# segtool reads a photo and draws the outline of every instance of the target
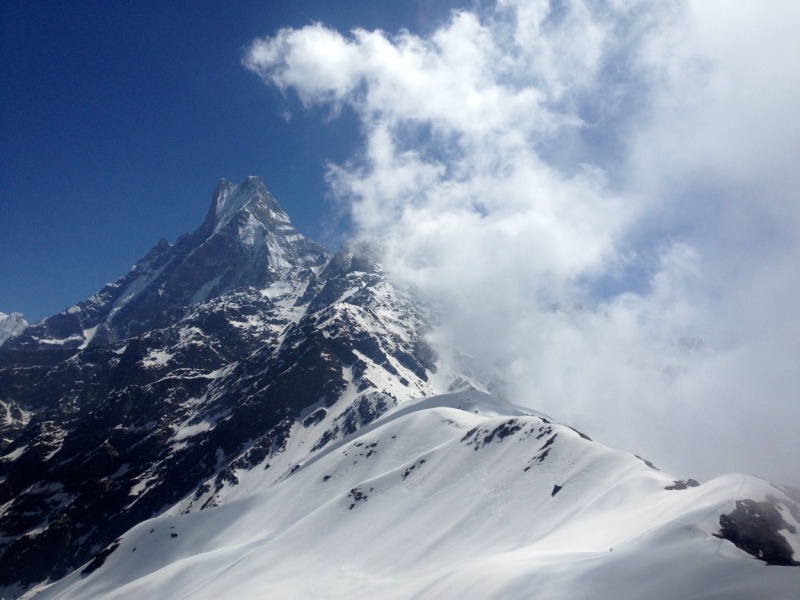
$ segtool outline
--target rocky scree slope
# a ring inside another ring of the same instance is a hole
[[[367,243],[346,245],[333,258],[320,246],[299,235],[258,177],[237,186],[222,180],[215,191],[207,219],[196,232],[181,237],[173,247],[162,241],[123,278],[104,287],[96,296],[23,331],[0,347],[0,405],[7,416],[0,432],[0,585],[9,593],[63,575],[94,557],[123,532],[183,501],[185,511],[206,509],[238,494],[239,482],[255,471],[260,485],[279,479],[298,466],[294,445],[301,443],[303,452],[314,452],[351,433],[407,398],[435,393],[435,356],[423,339],[428,314],[411,295],[390,285],[374,257],[377,248]]]

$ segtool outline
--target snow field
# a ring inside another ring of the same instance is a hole
[[[472,390],[400,405],[375,423],[324,450],[285,479],[211,510],[149,520],[128,531],[103,566],[85,577],[79,571],[41,592],[37,598],[361,598],[689,598],[795,598],[800,585],[800,569],[767,566],[713,535],[719,515],[739,498],[783,497],[780,491],[763,480],[732,474],[687,490],[665,491],[673,480],[633,456],[581,438],[575,431]]]

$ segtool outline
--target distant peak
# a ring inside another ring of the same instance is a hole
[[[24,319],[22,314],[18,312],[13,312],[8,315],[0,312],[0,346],[4,343],[6,339],[16,336],[29,326],[28,324]]]

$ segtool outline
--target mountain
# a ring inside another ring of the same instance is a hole
[[[162,241],[123,278],[104,287],[96,296],[32,327],[0,347],[0,400],[17,418],[3,426],[0,465],[0,585],[19,590],[49,578],[57,578],[85,562],[123,532],[191,495],[197,507],[213,507],[246,471],[259,470],[268,485],[296,466],[287,462],[285,449],[301,430],[311,432],[305,448],[318,448],[349,434],[403,400],[434,393],[435,356],[423,338],[427,316],[413,296],[390,285],[373,255],[380,250],[369,242],[346,245],[334,256],[298,234],[257,177],[236,186],[224,181],[216,187],[208,216],[199,229],[171,246]]]
[[[6,340],[19,334],[28,326],[21,313],[12,313],[9,315],[0,312],[0,345],[2,345]]]
[[[210,208],[204,222],[194,233],[181,236],[173,247],[164,238],[121,279],[107,285],[95,296],[33,326],[6,344],[3,348],[24,351],[58,350],[55,360],[59,360],[71,351],[105,344],[132,337],[164,325],[176,316],[170,309],[193,305],[217,297],[235,288],[248,287],[264,288],[279,281],[289,271],[300,271],[326,263],[330,255],[324,248],[300,235],[293,227],[287,215],[267,191],[261,177],[250,177],[238,186],[222,179],[214,191]]]
[[[163,240],[125,276],[86,301],[24,330],[0,347],[0,402],[7,415],[0,431],[0,597],[37,594],[37,598],[452,597],[789,598],[799,588],[800,492],[752,477],[728,476],[704,483],[670,477],[636,456],[609,449],[550,417],[496,398],[473,374],[436,352],[425,339],[437,315],[408,289],[395,286],[382,268],[380,241],[353,240],[333,255],[300,235],[258,177],[239,184],[220,181],[203,225],[171,246]]]

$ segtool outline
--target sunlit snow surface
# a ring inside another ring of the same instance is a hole
[[[553,599],[798,598],[800,568],[768,566],[716,536],[720,515],[732,510],[737,499],[775,497],[785,521],[800,531],[790,509],[791,501],[778,487],[755,477],[728,475],[694,488],[667,491],[673,480],[632,455],[589,441],[570,428],[477,391],[465,391],[402,404],[371,425],[330,446],[289,475],[220,506],[183,515],[176,512],[142,523],[125,534],[103,565],[87,575],[78,570],[55,585],[28,593],[40,598],[530,598]],[[785,529],[781,532],[798,555],[800,537]]]

